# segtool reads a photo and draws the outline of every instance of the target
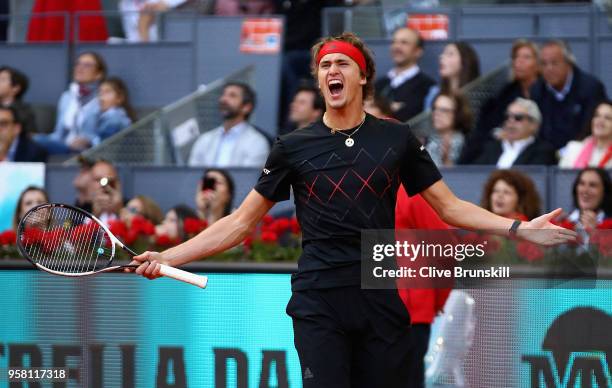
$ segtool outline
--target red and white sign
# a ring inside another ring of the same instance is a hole
[[[280,52],[281,47],[282,19],[266,18],[247,18],[242,22],[240,45],[240,51],[245,53],[260,54],[272,54]]]
[[[407,26],[417,31],[419,31],[423,39],[428,40],[443,40],[448,39],[449,33],[449,20],[448,15],[442,14],[410,14],[407,19]]]

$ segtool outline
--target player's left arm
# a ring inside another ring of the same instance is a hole
[[[514,220],[500,216],[457,197],[441,179],[420,193],[423,197],[446,223],[463,229],[480,230],[486,230],[507,236]],[[530,221],[521,223],[517,232],[517,237],[543,245],[553,245],[566,243],[575,240],[577,235],[574,231],[568,230],[552,224],[550,221],[561,214],[563,209],[559,208]],[[534,230],[546,231],[546,233],[533,233]]]

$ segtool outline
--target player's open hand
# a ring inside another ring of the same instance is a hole
[[[528,222],[521,224],[518,230],[518,236],[528,241],[545,246],[559,245],[576,241],[578,236],[576,232],[572,230],[566,229],[551,223],[551,221],[557,217],[562,213],[562,209],[558,208],[549,213],[547,213]]]
[[[151,280],[155,279],[162,276],[160,273],[161,265],[169,265],[167,261],[163,259],[161,253],[157,252],[146,251],[140,255],[134,256],[132,262],[130,262],[130,265],[138,265],[138,268],[130,268],[129,271],[133,271]]]

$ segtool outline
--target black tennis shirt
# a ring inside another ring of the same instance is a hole
[[[399,184],[403,184],[409,195],[417,194],[441,179],[441,175],[428,153],[406,125],[376,118],[368,114],[362,126],[352,137],[355,142],[352,148],[345,145],[347,137],[339,133],[332,134],[330,129],[320,121],[277,138],[268,158],[255,190],[268,199],[275,202],[289,199],[291,186],[294,193],[297,217],[303,233],[303,252],[298,262],[298,272],[292,276],[292,290],[297,290],[340,287],[360,284],[361,229],[393,229],[395,225],[395,212],[396,196]],[[343,132],[349,135],[358,127]]]

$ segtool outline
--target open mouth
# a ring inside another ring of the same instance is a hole
[[[342,81],[338,80],[332,80],[328,82],[328,87],[332,96],[339,96],[341,93],[343,89],[343,85]]]

